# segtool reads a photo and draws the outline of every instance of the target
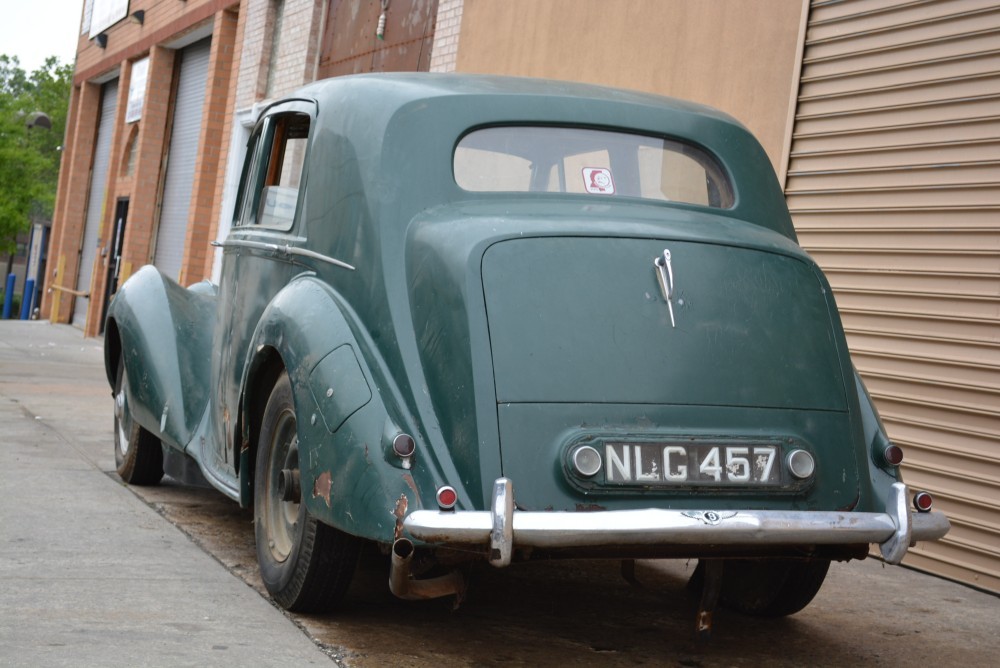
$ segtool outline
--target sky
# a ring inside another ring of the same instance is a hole
[[[22,69],[29,73],[42,65],[47,56],[57,56],[62,63],[72,64],[74,60],[84,0],[0,0],[0,54],[18,57]]]

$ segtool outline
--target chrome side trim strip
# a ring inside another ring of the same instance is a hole
[[[353,271],[357,269],[354,266],[336,259],[307,249],[291,246],[236,239],[229,239],[223,242],[212,241],[211,245],[215,247],[240,247],[274,253],[286,256],[299,256],[317,260]]]

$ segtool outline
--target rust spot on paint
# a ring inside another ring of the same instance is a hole
[[[394,534],[394,539],[398,540],[402,537],[403,531],[403,521],[406,515],[408,507],[408,500],[405,494],[401,494],[395,505],[394,512],[396,519]]]
[[[603,506],[596,504],[581,504],[577,503],[576,506],[576,512],[585,512],[604,511],[608,509]]]
[[[856,496],[851,502],[844,506],[836,509],[839,511],[852,511],[859,504],[860,500],[860,491]]]
[[[330,472],[324,472],[314,480],[313,498],[322,497],[325,501],[327,506],[330,507],[331,503],[330,496],[332,485],[332,477]]]
[[[415,496],[419,499],[419,494],[411,473],[407,472],[403,472],[402,478],[404,482],[413,492]]]

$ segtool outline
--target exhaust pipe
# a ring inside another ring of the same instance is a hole
[[[464,597],[466,587],[465,578],[456,570],[439,577],[422,580],[414,580],[411,575],[411,562],[415,549],[411,540],[399,537],[392,545],[391,565],[389,583],[390,590],[396,596],[405,600],[423,600],[455,595],[454,608],[458,607]]]

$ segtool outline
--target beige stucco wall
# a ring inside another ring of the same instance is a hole
[[[462,9],[456,71],[556,78],[618,86],[688,99],[723,109],[747,125],[762,142],[776,168],[780,167],[789,121],[804,4],[799,0],[713,0],[707,3],[682,0],[465,0]]]

